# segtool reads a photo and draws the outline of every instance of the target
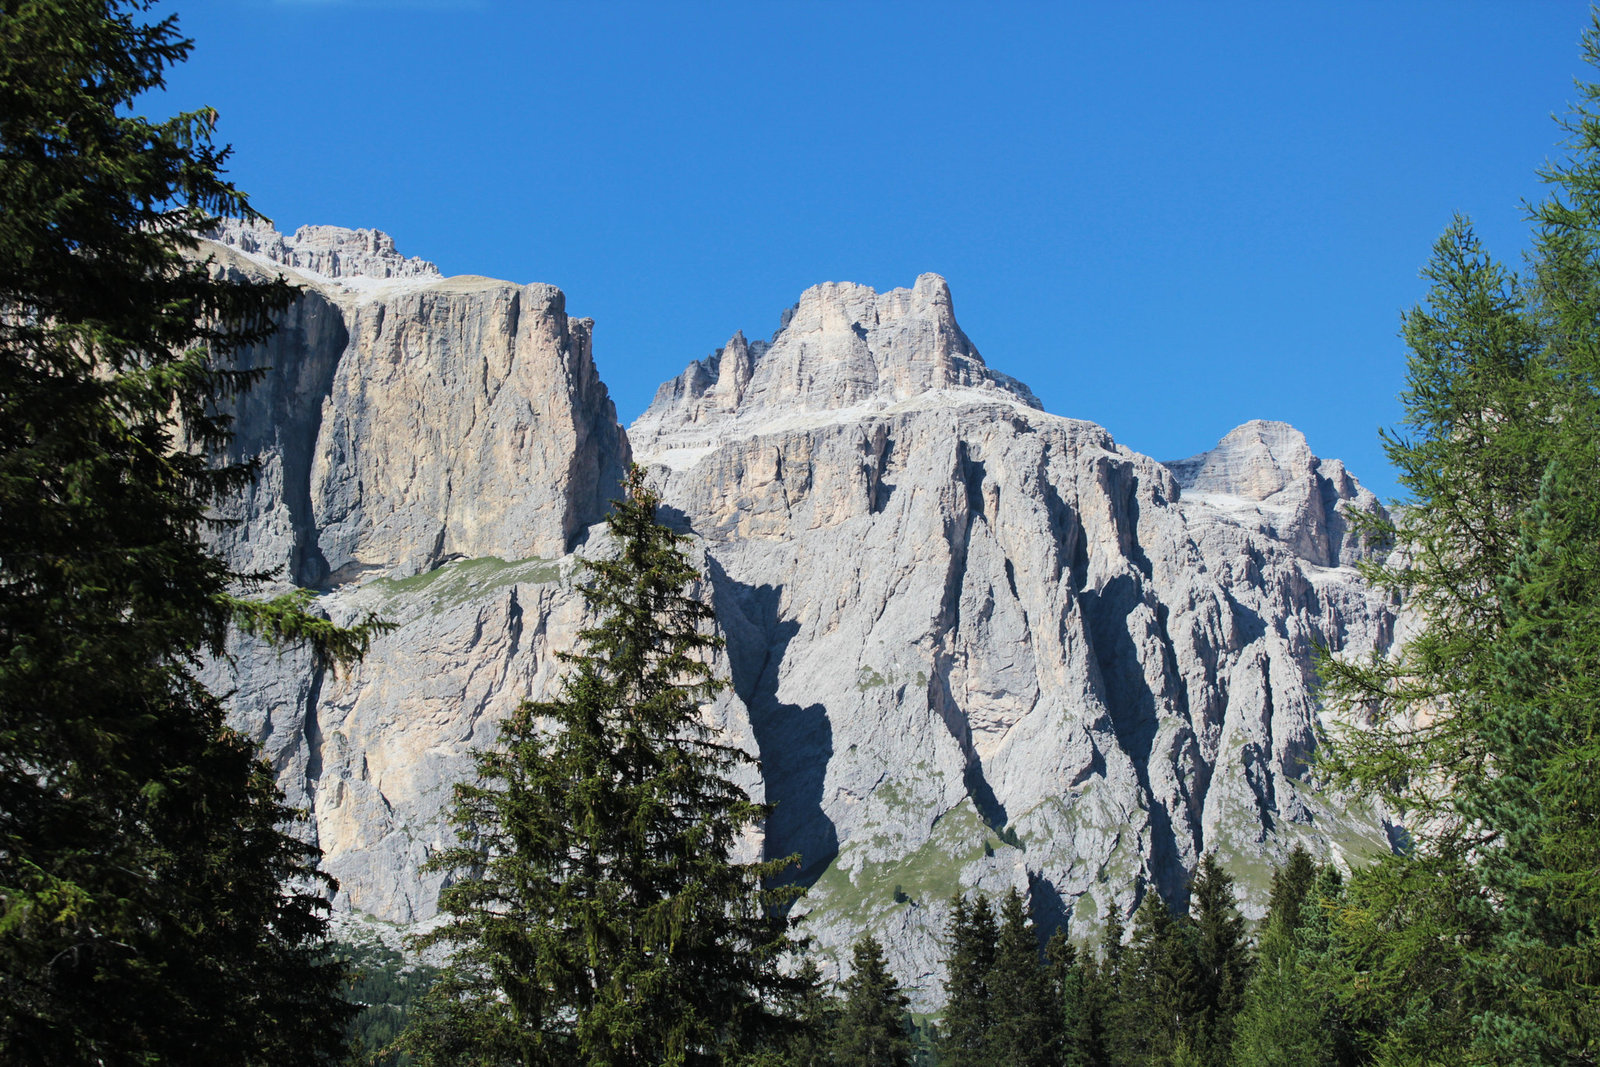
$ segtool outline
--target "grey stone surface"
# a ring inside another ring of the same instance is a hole
[[[241,356],[240,367],[265,369],[264,381],[236,401],[234,458],[259,457],[261,473],[254,490],[229,503],[223,514],[239,521],[218,542],[241,570],[280,573],[297,584],[325,588],[366,574],[406,576],[453,558],[559,556],[583,530],[603,516],[631,454],[591,355],[592,320],[568,317],[562,292],[549,285],[522,286],[475,277],[442,278],[429,264],[395,255],[387,235],[306,226],[291,239],[251,229],[245,245],[265,252],[209,244],[217,271],[250,278],[280,274],[303,288],[273,339]],[[290,268],[289,263],[315,263],[342,272],[336,275]],[[355,264],[386,274],[349,275]],[[362,258],[344,249],[369,249]]]
[[[1346,864],[1386,847],[1384,814],[1307,780],[1315,740],[1314,648],[1352,655],[1390,647],[1397,608],[1364,587],[1352,566],[1365,550],[1344,516],[1379,506],[1336,462],[1318,460],[1290,426],[1250,422],[1198,457],[1166,465],[1121,447],[1098,425],[1045,413],[1025,387],[988,368],[956,324],[943,280],[925,274],[911,290],[827,284],[807,291],[771,342],[733,341],[665,385],[630,434],[664,499],[663,518],[692,535],[723,636],[730,689],[706,715],[762,761],[748,788],[778,805],[750,849],[800,857],[811,934],[836,959],[861,929],[874,929],[922,1010],[938,1004],[946,901],[956,890],[1027,891],[1039,916],[1091,937],[1108,902],[1128,914],[1150,886],[1177,902],[1201,853],[1216,850],[1260,911],[1273,864],[1297,841]],[[611,470],[629,454],[572,323],[549,288],[399,278],[401,293],[321,282],[295,306],[273,353],[272,385],[241,409],[241,447],[267,446],[268,469],[228,546],[243,559],[278,559],[304,536],[350,578],[318,601],[336,619],[374,608],[399,623],[363,663],[341,674],[313,675],[302,658],[240,642],[234,668],[216,664],[216,684],[234,687],[236,721],[262,740],[292,801],[306,805],[345,910],[404,926],[431,918],[438,881],[417,868],[443,834],[450,789],[516,701],[555,692],[558,661],[585,621],[573,584],[577,553],[606,551],[603,532],[581,533],[600,514],[572,470]],[[514,424],[493,398],[556,383],[567,414],[524,419],[509,439],[481,429]],[[537,326],[504,326],[510,302],[534,305]],[[287,498],[289,486],[308,486],[310,524]]]

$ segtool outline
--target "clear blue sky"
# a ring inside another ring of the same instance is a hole
[[[236,153],[231,176],[282,229],[313,222],[379,228],[444,270],[560,285],[571,313],[596,318],[596,358],[626,424],[643,410],[657,385],[740,330],[764,338],[804,287],[828,279],[895,287],[933,270],[950,279],[958,318],[990,364],[1029,383],[1050,411],[1103,423],[1121,443],[1166,460],[1196,453],[1247,418],[1286,419],[1386,498],[1395,491],[1376,430],[1397,420],[1404,359],[1397,316],[1423,293],[1417,272],[1454,211],[1470,215],[1494,253],[1515,262],[1527,242],[1520,201],[1542,195],[1535,170],[1558,149],[1553,116],[1572,100],[1589,4],[1572,0],[1482,2],[913,4],[909,3],[548,3],[529,0],[169,0],[197,47],[153,109],[214,105]]]

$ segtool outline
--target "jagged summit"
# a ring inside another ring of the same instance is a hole
[[[861,284],[830,282],[808,288],[784,315],[772,340],[750,342],[738,331],[725,346],[661,386],[649,408],[628,430],[637,454],[670,464],[725,440],[809,421],[826,420],[954,395],[973,395],[1038,409],[1041,405],[1025,384],[989,368],[955,320],[949,286],[938,274],[924,273],[911,288],[897,288],[881,293]]]
[[[1260,502],[1265,501],[1297,482],[1301,475],[1315,469],[1319,463],[1301,432],[1288,423],[1259,419],[1246,422],[1225,435],[1214,448],[1185,459],[1166,463],[1183,489],[1190,492],[1226,494]]]
[[[438,279],[443,276],[435,264],[416,257],[406,257],[397,251],[393,237],[381,231],[321,225],[302,226],[291,235],[282,234],[267,223],[225,218],[208,237],[256,258],[328,280],[352,281],[356,279]]]
[[[1325,460],[1315,456],[1302,432],[1286,422],[1252,419],[1229,432],[1211,449],[1188,458],[1165,463],[1182,490],[1184,500],[1238,518],[1248,517],[1250,523],[1291,545],[1300,557],[1324,567],[1351,564],[1367,551],[1357,531],[1346,521],[1345,509],[1372,511],[1380,506],[1375,495],[1355,481],[1339,459]]]

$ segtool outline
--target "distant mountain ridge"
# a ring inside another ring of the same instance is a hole
[[[280,269],[307,287],[275,339],[245,360],[272,368],[266,387],[239,403],[240,451],[264,454],[264,480],[228,508],[241,523],[218,544],[238,563],[330,590],[319,602],[337,619],[375,608],[399,623],[364,663],[338,676],[241,639],[235,673],[215,667],[241,726],[262,741],[292,802],[305,804],[346,911],[401,925],[428,921],[439,883],[418,866],[442,839],[450,787],[516,701],[551,693],[584,614],[572,585],[576,555],[604,549],[597,523],[625,462],[637,458],[664,495],[663,518],[691,534],[723,635],[731,688],[707,714],[762,761],[747,787],[778,806],[752,848],[803,855],[810,925],[824,953],[873,928],[922,1009],[941,999],[940,935],[953,891],[1023,889],[1040,917],[1086,937],[1110,902],[1127,914],[1149,885],[1178,901],[1202,851],[1216,850],[1259,906],[1274,862],[1296,841],[1346,863],[1388,847],[1384,815],[1304,780],[1315,739],[1314,647],[1362,655],[1393,643],[1397,606],[1364,586],[1352,565],[1367,552],[1345,515],[1380,506],[1337,461],[1320,461],[1286,423],[1247,422],[1201,455],[1166,465],[1121,447],[1099,425],[1046,413],[1026,386],[989,367],[956,322],[949,286],[935,274],[886,293],[842,282],[808,288],[769,342],[741,335],[662,385],[649,409],[624,433],[591,358],[589,320],[567,318],[559,290],[432,274],[381,234],[323,227],[282,235],[224,230],[216,269],[257,275]]]

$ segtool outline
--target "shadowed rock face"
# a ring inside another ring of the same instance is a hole
[[[908,318],[880,343],[856,319],[882,313],[856,286],[819,286],[803,296],[808,352],[836,353],[854,382],[870,383],[858,368],[896,366],[896,380],[923,382],[922,392],[866,384],[844,391],[835,405],[754,383],[795,380],[797,311],[768,345],[735,343],[664,387],[630,433],[671,509],[705,544],[737,694],[746,706],[777,810],[768,827],[768,855],[802,854],[813,928],[824,946],[843,946],[866,924],[882,934],[902,975],[936,997],[945,900],[958,888],[1029,891],[1036,912],[1088,934],[1112,899],[1128,914],[1145,884],[1179,904],[1201,853],[1215,849],[1262,905],[1272,864],[1302,839],[1323,856],[1383,848],[1381,819],[1319,795],[1302,782],[1314,743],[1313,650],[1383,650],[1392,639],[1393,607],[1364,588],[1352,568],[1363,552],[1343,513],[1380,507],[1338,464],[1318,461],[1299,432],[1282,423],[1247,423],[1205,454],[1168,466],[1119,447],[1100,426],[1047,414],[964,344],[959,382],[942,350],[897,341],[959,335],[944,287],[925,275],[914,289],[886,294]],[[721,391],[733,351],[738,375],[743,390]]]
[[[1025,889],[1038,915],[1088,937],[1109,901],[1128,913],[1149,885],[1176,903],[1201,852],[1215,849],[1260,905],[1273,863],[1296,841],[1346,861],[1387,846],[1380,813],[1320,793],[1303,780],[1314,742],[1313,648],[1363,653],[1391,643],[1395,608],[1363,587],[1351,567],[1364,550],[1342,516],[1379,505],[1335,462],[1318,461],[1290,426],[1251,422],[1195,458],[1167,466],[1118,446],[1100,426],[1043,413],[1027,388],[989,368],[956,323],[944,280],[926,274],[909,290],[830,284],[807,290],[770,342],[733,341],[665,385],[629,435],[664,497],[663,518],[692,534],[727,646],[723,666],[732,686],[706,715],[762,761],[745,785],[778,806],[750,849],[799,857],[812,933],[825,953],[839,953],[863,927],[876,930],[922,1009],[937,1005],[943,975],[937,941],[953,891]],[[241,410],[241,449],[266,446],[266,478],[233,512],[244,520],[225,544],[237,558],[352,578],[319,601],[338,620],[374,608],[398,623],[363,664],[335,677],[241,641],[236,674],[216,668],[216,684],[237,688],[235,719],[263,743],[292,802],[306,805],[344,909],[405,925],[430,918],[438,884],[417,869],[428,848],[442,842],[451,783],[472,773],[470,756],[518,700],[555,693],[558,661],[586,620],[573,587],[575,533],[596,520],[628,450],[588,357],[586,322],[565,318],[555,289],[393,273],[381,281],[314,278],[270,350],[251,356],[274,370]],[[219,270],[260,270],[269,262],[219,250]],[[578,551],[605,551],[603,532]]]

